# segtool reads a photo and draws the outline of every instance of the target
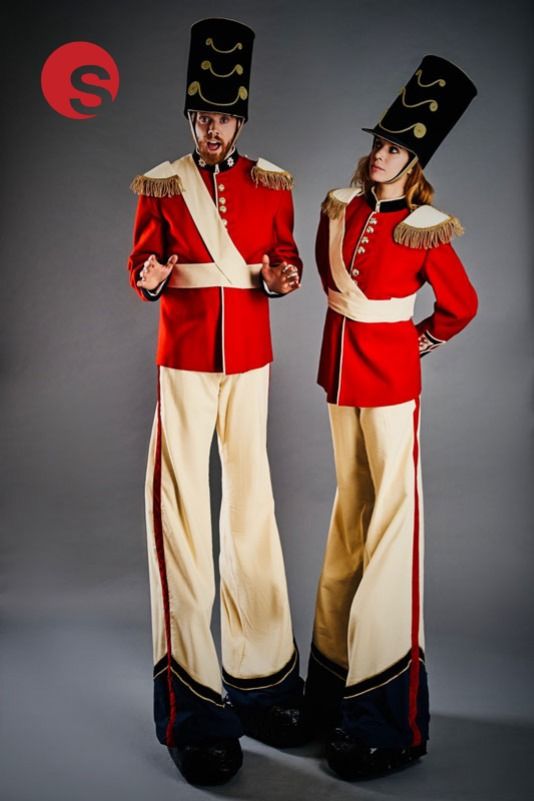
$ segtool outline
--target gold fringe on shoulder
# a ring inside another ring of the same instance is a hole
[[[179,176],[176,175],[164,178],[152,178],[145,175],[137,175],[130,184],[130,188],[135,194],[161,198],[164,197],[170,197],[182,194],[183,188]]]
[[[465,232],[458,218],[451,217],[438,225],[425,228],[417,228],[403,222],[396,226],[393,233],[394,241],[411,248],[422,248],[427,249],[444,244],[449,243],[454,235],[460,236]]]
[[[255,165],[251,170],[251,176],[256,186],[260,185],[272,189],[278,190],[282,189],[287,190],[292,189],[293,185],[293,178],[291,174],[285,171],[279,172],[266,170]]]
[[[331,219],[336,219],[340,217],[348,204],[335,198],[332,192],[329,192],[326,197],[321,206],[322,212]]]

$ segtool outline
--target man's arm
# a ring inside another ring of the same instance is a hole
[[[275,244],[273,248],[263,259],[262,275],[264,286],[264,290],[271,297],[281,297],[299,288],[303,267],[293,235],[294,215],[291,190],[277,190],[280,197],[279,205],[274,222]]]
[[[166,263],[166,248],[163,223],[156,198],[140,194],[138,202],[134,225],[133,240],[133,249],[128,262],[128,267],[130,274],[130,283],[142,300],[149,301],[157,300],[165,287],[172,270],[173,263]]]

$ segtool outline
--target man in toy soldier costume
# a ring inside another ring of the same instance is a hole
[[[302,683],[292,631],[282,553],[276,524],[266,445],[269,364],[272,360],[268,296],[281,296],[298,288],[302,266],[293,237],[291,174],[262,159],[254,161],[238,153],[235,142],[247,119],[253,31],[241,23],[224,19],[205,19],[192,26],[185,109],[196,142],[193,154],[162,164],[135,178],[131,186],[139,196],[132,253],[129,262],[131,284],[144,300],[160,300],[160,323],[157,353],[158,398],[147,469],[146,496],[154,659],[155,720],[158,739],[167,746],[185,778],[192,783],[211,784],[226,781],[240,768],[242,757],[238,739],[243,732],[279,747],[299,744],[306,737],[301,714]],[[220,520],[220,576],[223,679],[210,630],[214,583],[208,475],[210,444],[216,430],[222,467],[222,504]],[[223,684],[230,702],[222,697]]]
[[[328,732],[327,759],[332,769],[346,780],[379,774],[409,763],[426,753],[429,721],[422,610],[423,554],[423,522],[419,451],[420,358],[460,332],[476,313],[477,297],[449,240],[462,231],[458,220],[430,205],[434,192],[421,170],[477,93],[473,84],[461,70],[442,58],[428,55],[375,128],[363,129],[374,135],[371,153],[360,161],[351,187],[331,191],[323,204],[316,249],[319,271],[328,302],[318,380],[327,393],[335,459],[337,488],[318,593],[306,692],[307,704],[317,726]],[[415,326],[412,320],[416,292],[428,281],[436,297],[433,313]]]

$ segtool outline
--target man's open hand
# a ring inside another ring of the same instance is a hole
[[[139,287],[151,291],[155,289],[168,277],[174,266],[178,261],[178,256],[174,255],[170,256],[166,265],[159,263],[153,253],[144,263],[139,275],[139,279],[136,284]]]
[[[277,265],[271,266],[269,257],[266,253],[262,259],[262,265],[261,274],[269,290],[283,294],[286,294],[300,287],[300,279],[298,270],[296,266],[282,262]]]

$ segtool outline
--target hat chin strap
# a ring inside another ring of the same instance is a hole
[[[238,122],[238,126],[236,132],[228,150],[228,154],[224,157],[227,158],[234,152],[237,140],[245,124],[244,118],[236,116]],[[195,148],[198,155],[201,156],[198,148],[198,141],[195,130],[193,116],[200,112],[188,110],[187,115],[193,140],[195,144]]]
[[[386,181],[382,181],[379,183],[386,184],[390,184],[395,182],[405,175],[415,164],[418,160],[418,158],[415,154],[412,159],[405,166],[395,177]]]

